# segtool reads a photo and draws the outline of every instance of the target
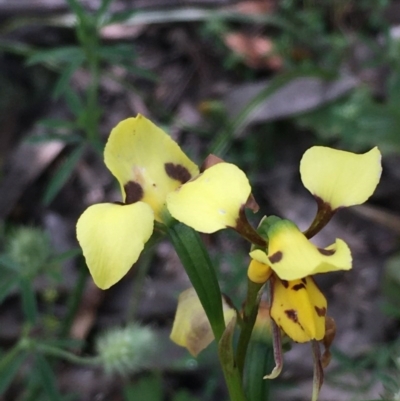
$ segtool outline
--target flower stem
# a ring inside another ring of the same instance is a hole
[[[337,210],[332,210],[331,206],[316,196],[316,200],[318,205],[318,210],[313,222],[310,226],[303,234],[309,239],[316,235],[320,231],[324,228],[334,215]]]
[[[91,365],[91,366],[100,364],[100,359],[97,357],[82,357],[61,349],[57,347],[45,344],[39,343],[35,345],[35,349],[46,355],[53,356],[65,360],[69,361],[69,362],[81,365]]]
[[[239,338],[236,357],[238,369],[242,378],[243,375],[246,355],[253,328],[255,323],[258,311],[259,304],[261,291],[264,284],[259,284],[248,280],[248,286],[247,295],[243,310],[243,324],[241,328],[241,332]]]

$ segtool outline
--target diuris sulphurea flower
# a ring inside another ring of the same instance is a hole
[[[153,232],[154,220],[163,224],[168,224],[172,217],[201,232],[211,233],[229,226],[234,227],[241,211],[251,194],[251,187],[245,174],[235,165],[223,162],[214,165],[200,173],[199,169],[167,134],[142,115],[135,118],[129,118],[121,122],[112,130],[104,151],[104,160],[107,167],[119,182],[122,196],[122,203],[104,203],[91,206],[82,214],[77,223],[77,236],[91,274],[97,286],[105,290],[122,278],[136,261]]]

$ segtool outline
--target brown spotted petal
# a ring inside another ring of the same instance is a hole
[[[259,249],[250,253],[250,256],[262,263],[270,265],[277,275],[284,280],[295,280],[319,273],[341,270],[349,270],[352,265],[352,259],[350,250],[346,243],[340,239],[336,239],[335,243],[325,248],[319,248],[310,242],[294,223],[288,220],[279,220],[269,228],[268,233],[269,245],[268,250],[268,254]]]
[[[311,277],[290,281],[282,281],[276,277],[273,281],[273,297],[271,311],[271,317],[282,330],[292,339],[297,342],[307,342],[314,339],[319,340],[323,340],[325,333],[325,320],[327,308],[327,303],[325,298],[316,285]]]
[[[153,209],[156,221],[162,221],[161,212],[164,207],[167,194],[173,191],[200,173],[198,168],[182,151],[178,145],[163,131],[142,115],[139,115],[135,118],[129,118],[120,122],[112,131],[105,148],[104,155],[106,165],[119,182],[125,203],[130,204],[140,201],[147,203]]]

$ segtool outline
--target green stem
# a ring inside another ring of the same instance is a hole
[[[248,358],[252,362],[246,365],[245,376],[246,394],[251,401],[265,401],[269,399],[270,385],[270,381],[262,378],[271,371],[273,363],[273,348],[266,338],[265,341],[253,340],[250,342],[248,350]]]
[[[264,284],[259,284],[248,280],[248,286],[247,295],[243,310],[243,324],[241,328],[241,332],[239,338],[237,350],[237,365],[241,376],[243,376],[245,362],[248,346],[256,319],[259,305],[261,290]]]
[[[61,359],[66,360],[73,363],[86,366],[91,365],[91,366],[100,364],[100,359],[97,357],[82,357],[56,347],[44,344],[36,344],[35,349],[46,355],[52,356]]]

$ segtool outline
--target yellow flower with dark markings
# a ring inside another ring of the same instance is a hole
[[[281,279],[286,280],[297,280],[314,274],[340,270],[350,270],[352,260],[350,250],[345,242],[339,239],[333,244],[325,248],[318,248],[307,239],[300,231],[294,223],[288,220],[279,220],[270,227],[268,231],[269,246],[267,254],[264,250],[258,249],[251,252],[250,256],[254,259],[266,265],[270,266]]]
[[[129,118],[121,122],[112,130],[104,151],[105,164],[119,182],[122,195],[122,203],[106,203],[90,206],[80,217],[77,224],[77,236],[91,274],[97,286],[105,290],[120,280],[137,260],[146,243],[152,234],[154,221],[167,224],[170,219],[169,213],[178,220],[200,231],[209,233],[235,224],[241,207],[246,203],[251,191],[250,185],[244,173],[233,164],[221,163],[214,165],[201,174],[198,168],[182,151],[178,145],[163,131],[143,116],[139,115],[135,118]]]
[[[271,293],[272,297],[271,301],[270,316],[281,329],[293,340],[301,343],[313,340],[323,340],[325,333],[325,321],[327,309],[327,301],[316,285],[312,277],[307,277],[289,281],[280,279],[270,266],[252,258],[248,270],[248,277],[252,281],[260,284],[269,280],[271,284]]]

